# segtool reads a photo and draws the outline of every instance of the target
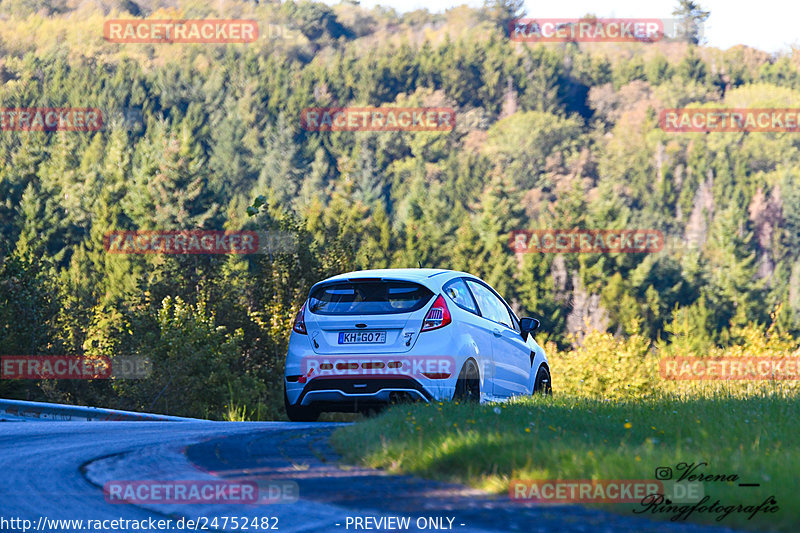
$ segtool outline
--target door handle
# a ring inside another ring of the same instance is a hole
[[[502,331],[500,329],[496,328],[492,330],[492,332],[495,337],[499,337],[502,335]]]

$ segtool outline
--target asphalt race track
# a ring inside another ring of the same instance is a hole
[[[336,457],[326,440],[337,424],[322,423],[312,424],[277,422],[249,423],[205,422],[0,422],[0,513],[3,532],[35,531],[143,531],[139,529],[94,529],[87,520],[171,520],[169,527],[149,530],[262,531],[266,529],[288,532],[414,531],[615,532],[724,532],[730,529],[651,521],[635,516],[621,516],[578,506],[545,506],[516,503],[459,486],[339,464]],[[260,503],[113,503],[102,490],[107,483],[123,480],[196,480],[200,482],[245,481],[258,485]],[[80,527],[51,523],[53,519],[85,521]],[[408,526],[388,521],[390,517],[408,517]],[[196,521],[190,529],[186,520]]]

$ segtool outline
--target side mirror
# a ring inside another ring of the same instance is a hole
[[[520,325],[521,333],[523,340],[527,340],[528,334],[533,332],[537,330],[540,325],[540,320],[533,318],[521,318],[520,321]]]

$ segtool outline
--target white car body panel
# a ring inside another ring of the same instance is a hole
[[[352,279],[373,278],[413,282],[422,285],[434,294],[419,310],[405,313],[362,315],[326,315],[313,313],[306,307],[304,315],[307,334],[291,332],[285,367],[285,380],[287,400],[291,405],[316,406],[324,410],[328,407],[341,407],[350,404],[388,403],[393,393],[403,393],[410,397],[427,401],[447,401],[453,398],[459,373],[469,357],[477,363],[480,375],[481,401],[500,400],[519,395],[532,394],[537,370],[543,365],[549,368],[546,355],[530,333],[524,341],[518,331],[465,310],[454,302],[450,295],[444,295],[443,286],[457,277],[482,281],[469,273],[432,269],[382,269],[353,272],[331,277],[315,285],[312,290],[321,284]],[[310,366],[317,368],[324,362],[333,363],[366,360],[385,363],[402,360],[416,362],[434,359],[451,370],[448,377],[431,379],[417,372],[410,381],[400,376],[364,376],[359,369],[345,375],[336,372],[331,381],[309,371]],[[443,295],[452,320],[450,324],[431,331],[420,332],[425,317],[438,295]],[[336,343],[339,331],[386,331],[386,343],[378,346],[368,344],[344,345]]]

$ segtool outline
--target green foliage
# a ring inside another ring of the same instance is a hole
[[[585,140],[582,135],[580,118],[567,118],[544,112],[530,111],[517,113],[494,124],[488,131],[487,154],[510,180],[514,184],[523,189],[550,189],[553,185],[552,177],[548,173],[548,159],[559,158],[562,165],[567,165],[578,152],[581,145]]]
[[[235,400],[246,405],[255,404],[264,386],[256,377],[247,373],[240,362],[244,335],[242,330],[228,331],[217,323],[214,316],[203,303],[191,305],[178,298],[166,297],[156,313],[136,316],[137,332],[128,339],[133,343],[128,349],[135,353],[147,356],[152,366],[152,373],[147,379],[124,384],[125,396],[135,401],[135,406],[140,409],[180,414],[184,416],[220,418],[224,412],[234,390]]]
[[[127,109],[141,114],[135,124],[112,118],[100,132],[3,131],[0,140],[0,351],[4,353],[151,357],[154,373],[148,380],[112,380],[108,383],[1,383],[11,396],[55,399],[223,418],[278,417],[282,400],[281,373],[290,324],[313,282],[352,269],[425,266],[460,269],[478,274],[494,285],[519,314],[543,319],[541,336],[561,349],[584,342],[586,318],[634,359],[648,359],[642,347],[659,341],[693,353],[743,343],[743,329],[773,322],[788,336],[800,334],[800,180],[800,145],[793,135],[767,133],[683,134],[660,131],[657,111],[672,106],[789,107],[800,105],[797,55],[770,56],[742,47],[723,52],[658,42],[616,55],[571,45],[560,47],[509,42],[504,24],[523,13],[521,1],[494,1],[441,14],[367,10],[352,2],[331,7],[313,2],[203,4],[184,0],[174,3],[175,16],[266,20],[269,30],[256,43],[223,45],[158,44],[129,46],[104,41],[97,35],[106,15],[91,6],[76,8],[68,2],[2,3],[0,25],[4,54],[0,70],[2,107],[51,106],[100,107],[112,117]],[[244,257],[108,254],[103,237],[112,230],[195,229],[281,231],[295,238],[297,249]],[[319,132],[302,130],[298,116],[308,106],[453,107],[457,121],[453,132]],[[664,250],[655,254],[513,254],[508,241],[514,229],[658,229],[667,237]],[[695,2],[680,2],[678,17],[700,23],[705,14]],[[126,0],[110,8],[137,18],[149,13]]]
[[[737,475],[740,483],[754,478],[763,486],[745,492],[736,482],[704,483],[704,495],[731,508],[754,506],[772,496],[780,505],[777,513],[758,513],[751,518],[748,513],[690,513],[686,521],[753,531],[794,532],[799,518],[795,473],[800,464],[800,454],[791,443],[797,430],[792,422],[800,413],[796,394],[784,395],[762,390],[744,397],[722,391],[700,398],[675,395],[625,399],[589,398],[556,392],[557,377],[552,397],[521,398],[507,403],[461,404],[454,402],[398,406],[377,417],[337,429],[331,441],[347,462],[407,474],[466,484],[507,497],[514,480],[650,480],[658,467],[670,466],[678,477],[678,464],[697,463],[695,473]],[[641,502],[614,505],[617,514],[631,518],[633,510],[642,511]],[[653,519],[665,520],[679,513],[649,514]],[[589,504],[607,511],[608,503]],[[607,517],[601,518],[605,527],[614,527]]]
[[[0,248],[2,263],[0,263],[0,354],[15,355],[37,354],[44,355],[53,354],[58,356],[61,343],[59,337],[59,309],[61,305],[62,293],[59,288],[52,265],[46,260],[25,252],[11,252]],[[4,379],[0,381],[0,390],[3,396],[9,395],[40,398],[42,393],[37,391],[31,383]]]

